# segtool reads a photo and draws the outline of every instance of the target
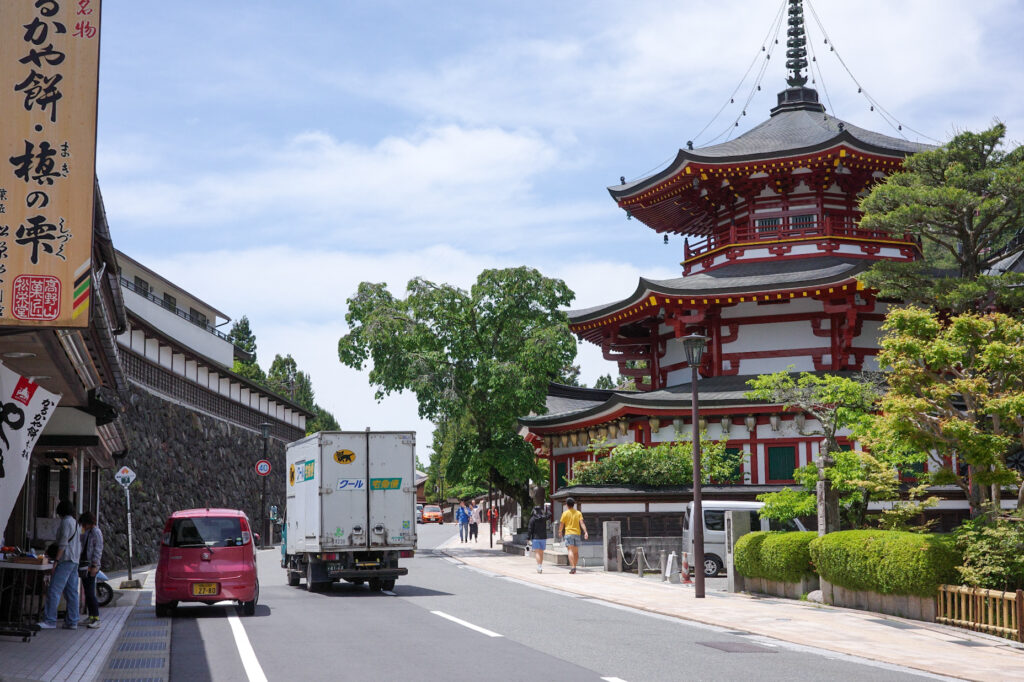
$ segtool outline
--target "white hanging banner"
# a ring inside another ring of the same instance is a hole
[[[5,528],[22,487],[27,477],[32,449],[50,418],[53,414],[60,397],[45,390],[35,383],[0,364],[0,533]]]

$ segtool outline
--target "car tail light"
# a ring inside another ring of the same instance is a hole
[[[165,531],[162,536],[162,544],[166,546],[170,546],[171,542],[171,534],[169,531]]]
[[[242,545],[249,544],[251,538],[251,533],[246,530],[242,530]]]
[[[401,550],[399,554],[400,558],[412,558],[414,555],[414,551],[412,550]]]

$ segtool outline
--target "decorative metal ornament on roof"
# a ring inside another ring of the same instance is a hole
[[[789,14],[787,35],[786,68],[793,72],[787,79],[787,84],[792,87],[801,87],[807,83],[808,78],[800,72],[808,67],[802,0],[789,0]]]

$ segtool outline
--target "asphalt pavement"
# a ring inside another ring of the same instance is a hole
[[[180,606],[173,620],[170,668],[171,680],[426,679],[569,680],[738,680],[755,676],[760,680],[887,680],[920,679],[924,675],[892,666],[851,660],[757,636],[702,625],[545,588],[471,568],[435,549],[457,531],[453,526],[420,526],[420,551],[392,592],[372,593],[365,587],[340,583],[319,594],[287,586],[285,573],[279,566],[279,549],[259,552],[261,596],[255,617],[241,617],[235,606]]]

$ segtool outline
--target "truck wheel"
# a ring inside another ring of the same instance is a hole
[[[377,592],[381,591],[382,587],[382,581],[376,578],[372,578],[369,582],[369,590],[372,592]]]
[[[395,579],[389,579],[383,581],[382,585],[384,590],[390,591],[394,589],[395,585]]]
[[[299,586],[301,578],[300,573],[296,571],[289,570],[287,573],[287,581],[289,586],[294,587]]]
[[[306,567],[306,590],[310,592],[317,592],[319,589],[319,584],[313,581],[313,568],[311,562],[307,562]]]

